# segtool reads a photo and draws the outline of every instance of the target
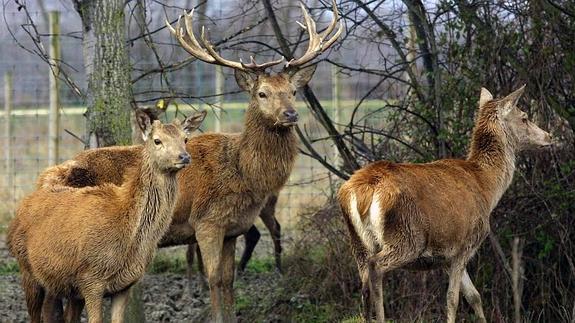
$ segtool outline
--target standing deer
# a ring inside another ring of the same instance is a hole
[[[108,184],[95,187],[76,188],[58,185],[47,188],[41,187],[23,200],[18,208],[16,216],[9,226],[7,240],[9,249],[18,261],[22,275],[22,285],[25,292],[28,309],[32,322],[40,322],[42,318],[42,305],[45,294],[53,301],[58,297],[68,297],[70,305],[65,313],[67,321],[78,321],[82,308],[85,303],[90,323],[102,322],[102,298],[106,295],[112,295],[112,322],[121,322],[131,286],[141,278],[154,254],[158,242],[169,227],[172,213],[177,196],[176,173],[190,163],[190,155],[185,149],[186,133],[198,127],[192,120],[186,119],[182,125],[177,120],[172,124],[163,125],[158,121],[151,122],[145,113],[139,119],[145,138],[145,143],[137,157],[141,162],[125,173],[122,186]]]
[[[315,33],[315,24],[302,5],[310,40],[308,48],[301,58],[290,61],[281,73],[273,75],[264,73],[265,69],[281,63],[282,59],[258,65],[252,57],[250,64],[230,61],[221,57],[213,48],[203,31],[200,42],[196,39],[192,30],[192,12],[183,16],[186,29],[181,28],[179,20],[176,29],[167,24],[184,49],[193,56],[205,62],[234,68],[237,84],[251,95],[245,119],[245,130],[240,134],[204,134],[193,139],[188,145],[188,150],[196,159],[200,178],[195,180],[194,172],[184,172],[180,178],[181,187],[186,188],[177,203],[171,228],[160,244],[167,245],[197,242],[201,252],[210,290],[212,319],[216,321],[235,321],[233,290],[235,242],[236,237],[249,229],[270,195],[278,192],[289,178],[297,153],[297,142],[293,127],[298,122],[298,114],[295,108],[295,91],[309,82],[315,70],[315,66],[300,68],[332,45],[343,30],[341,25],[332,38],[328,38],[337,25],[337,10],[334,2],[334,20],[322,34]]]
[[[524,91],[523,87],[503,98],[495,101],[487,89],[482,88],[469,154],[466,160],[441,160],[424,164],[394,163],[383,161],[373,163],[356,172],[339,190],[338,199],[349,230],[351,247],[356,260],[362,284],[362,298],[365,319],[371,320],[371,305],[375,308],[377,322],[384,322],[383,289],[383,277],[386,272],[399,268],[426,270],[443,267],[449,275],[449,285],[447,293],[447,322],[455,322],[460,288],[480,321],[485,322],[481,299],[466,270],[466,264],[475,253],[490,230],[489,221],[490,214],[510,184],[515,170],[516,154],[523,150],[551,145],[551,136],[528,120],[526,114],[517,108],[517,102]]]

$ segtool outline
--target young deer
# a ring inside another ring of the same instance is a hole
[[[67,309],[67,321],[79,321],[79,316],[85,301],[89,322],[102,322],[102,296],[112,295],[112,322],[122,321],[130,286],[142,277],[156,249],[157,244],[169,226],[177,194],[176,173],[190,163],[190,155],[185,149],[186,133],[198,127],[187,119],[182,126],[179,122],[163,125],[158,121],[151,122],[144,116],[140,124],[144,132],[146,141],[138,157],[141,163],[127,171],[122,186],[110,184],[93,187],[77,188],[62,186],[54,186],[48,189],[40,188],[23,199],[9,228],[7,240],[10,251],[19,262],[28,309],[32,322],[41,322],[43,295],[50,295],[52,300],[57,297],[68,297],[71,305]]]
[[[523,150],[551,145],[550,135],[528,120],[526,114],[515,107],[523,91],[523,87],[504,98],[497,100],[485,89],[481,90],[479,109],[472,136],[470,152],[466,160],[441,160],[424,164],[394,163],[383,161],[373,163],[356,172],[339,190],[338,199],[349,230],[351,247],[357,263],[362,284],[362,297],[365,319],[371,320],[371,305],[375,307],[377,322],[384,322],[383,289],[383,277],[386,272],[399,268],[426,270],[436,268],[443,268],[449,273],[449,285],[447,295],[447,322],[455,322],[460,288],[480,321],[485,322],[481,299],[465,268],[468,261],[475,253],[490,230],[489,215],[511,182],[515,167],[516,154]]]

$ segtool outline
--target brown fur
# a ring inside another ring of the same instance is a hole
[[[522,89],[496,102],[485,89],[482,93],[482,100],[472,137],[469,157],[465,160],[440,160],[425,164],[394,163],[383,161],[373,163],[356,172],[339,190],[338,197],[350,234],[351,246],[358,265],[363,287],[364,316],[369,319],[371,315],[371,306],[374,306],[378,322],[384,322],[382,277],[386,272],[401,267],[419,269],[445,268],[450,275],[447,312],[448,322],[454,322],[460,286],[480,321],[485,321],[480,298],[465,269],[466,263],[474,254],[489,231],[489,215],[510,183],[515,167],[515,153],[525,148],[550,144],[549,135],[524,119],[524,114],[515,107]]]
[[[185,135],[176,125],[163,125],[157,121],[144,126],[149,130],[149,139],[139,152],[140,161],[124,173],[121,187],[110,183],[94,187],[77,188],[60,186],[50,187],[40,182],[37,190],[22,200],[15,218],[9,226],[7,240],[10,251],[18,260],[22,274],[22,281],[32,322],[39,322],[41,317],[40,307],[45,293],[49,293],[50,298],[69,297],[72,301],[79,296],[85,300],[90,322],[102,322],[101,304],[103,295],[108,294],[113,296],[112,322],[121,321],[123,314],[122,309],[127,299],[127,291],[144,273],[146,267],[152,258],[158,242],[169,226],[177,191],[176,172],[189,162],[189,156],[185,151],[184,143]],[[65,170],[64,166],[49,169],[41,178],[51,184],[62,177],[55,170]],[[94,177],[90,174],[84,177],[90,182]],[[115,162],[128,162],[132,161],[120,158]],[[154,144],[155,140],[161,140],[162,145]],[[119,148],[106,148],[111,152]]]

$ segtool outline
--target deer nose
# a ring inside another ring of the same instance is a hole
[[[298,116],[299,116],[296,110],[291,109],[283,112],[283,114],[287,119],[290,122],[294,122],[298,121]]]
[[[179,157],[182,163],[187,164],[189,164],[191,160],[191,156],[186,152],[179,154]]]

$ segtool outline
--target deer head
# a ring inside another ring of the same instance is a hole
[[[175,118],[171,124],[163,124],[158,120],[151,120],[149,115],[143,111],[137,110],[136,115],[137,122],[142,132],[145,148],[148,152],[153,163],[160,169],[168,172],[172,171],[176,171],[188,165],[191,161],[191,157],[185,148],[188,136],[199,127],[206,115],[206,111],[197,112],[189,116],[182,122]]]
[[[550,134],[540,128],[535,124],[529,120],[527,114],[518,108],[517,104],[525,89],[525,85],[503,98],[495,102],[496,106],[497,116],[506,134],[507,140],[515,147],[519,150],[533,149],[548,146],[552,144],[552,140]],[[493,97],[487,89],[481,88],[480,105],[482,106],[488,102],[492,101]]]
[[[183,48],[194,57],[208,63],[230,67],[234,69],[237,84],[251,95],[250,104],[258,108],[264,118],[275,126],[289,127],[295,125],[298,120],[298,114],[295,108],[295,100],[296,90],[304,86],[309,82],[315,71],[316,65],[302,67],[333,45],[343,30],[341,22],[333,36],[329,37],[336,28],[339,15],[335,0],[333,0],[333,19],[327,28],[321,33],[317,33],[315,23],[303,5],[301,7],[304,18],[304,24],[297,23],[307,31],[309,36],[309,43],[306,52],[299,58],[288,61],[281,72],[276,74],[265,73],[266,69],[284,62],[284,58],[261,64],[256,63],[254,58],[250,56],[250,63],[236,62],[222,58],[213,47],[206,35],[205,28],[202,27],[200,41],[195,37],[192,26],[193,9],[190,13],[184,13],[178,20],[174,29],[166,19],[167,26]],[[182,16],[184,20],[185,28],[181,27]]]

